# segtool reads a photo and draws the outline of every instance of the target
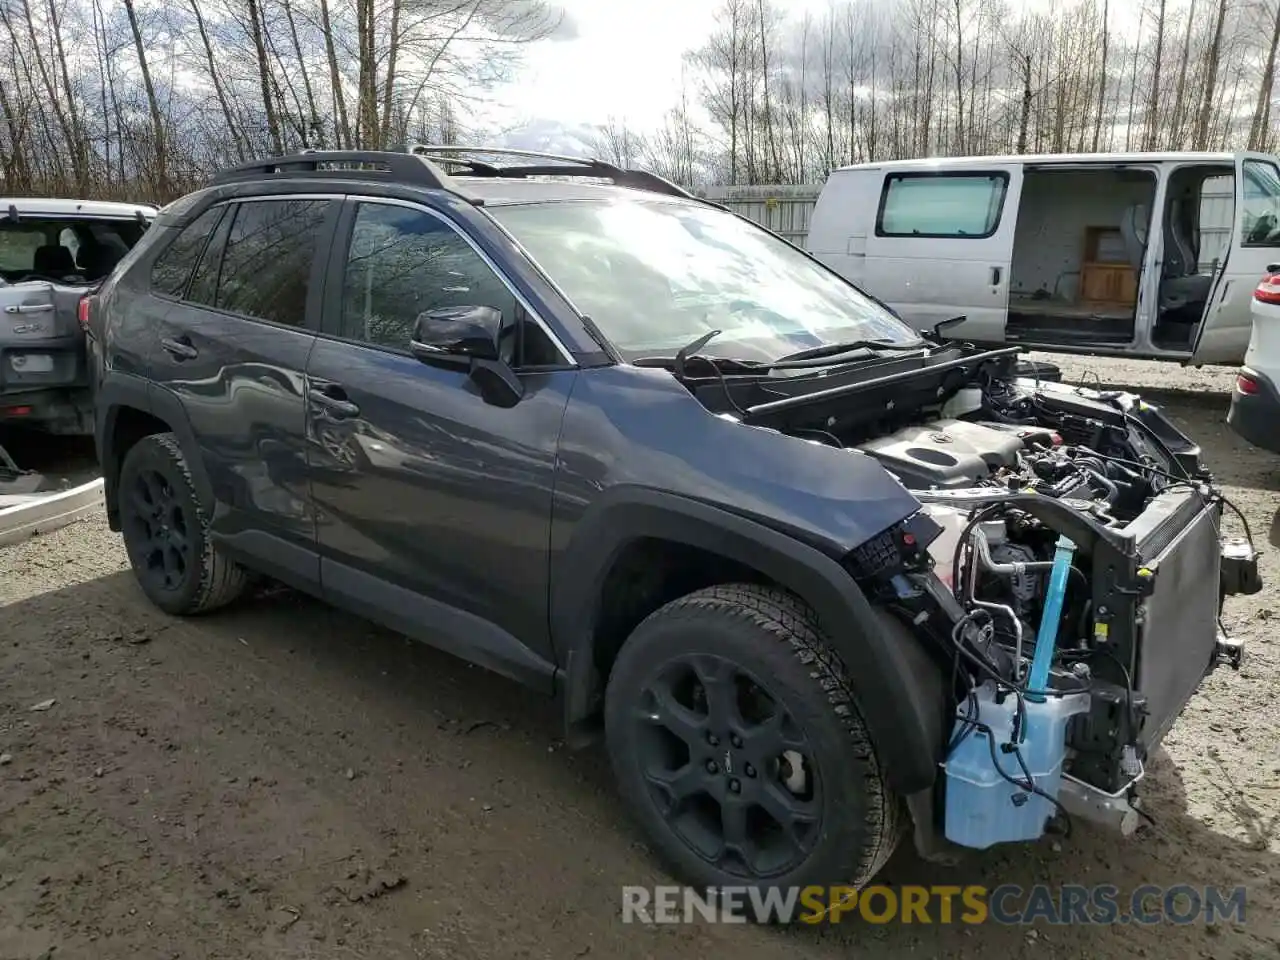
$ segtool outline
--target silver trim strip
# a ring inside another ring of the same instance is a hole
[[[424,213],[442,222],[460,236],[492,271],[551,341],[563,358],[565,365],[576,368],[580,365],[555,332],[512,283],[503,271],[496,264],[454,220],[420,203],[392,198],[373,197],[359,194],[350,194],[348,198],[360,204],[377,204],[401,207]]]
[[[341,193],[294,193],[272,194],[239,194],[221,199],[211,204],[209,208],[234,203],[244,203],[269,200],[335,200],[342,201],[346,195]]]

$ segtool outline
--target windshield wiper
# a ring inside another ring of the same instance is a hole
[[[836,356],[857,351],[890,352],[916,350],[928,345],[926,341],[922,339],[901,343],[879,340],[863,339],[826,344],[785,355],[770,363],[771,367],[790,362]]]
[[[656,367],[670,369],[678,379],[686,379],[685,370],[688,361],[692,359],[706,362],[719,372],[722,366],[732,368],[731,373],[744,372],[762,372],[768,369],[768,365],[754,361],[702,355],[698,352],[723,331],[712,330],[685,345],[673,356],[664,356],[642,357],[632,361],[633,366],[648,367]]]
[[[921,339],[904,343],[896,343],[878,340],[859,340],[828,344],[804,350],[767,362],[699,355],[700,350],[723,331],[712,330],[687,344],[672,357],[644,357],[633,362],[637,366],[670,368],[678,379],[684,379],[687,360],[694,359],[705,361],[716,367],[732,368],[731,372],[762,374],[775,370],[816,368],[841,363],[878,359],[888,352],[908,352],[930,346],[927,340]]]
[[[674,366],[674,372],[677,378],[683,380],[685,376],[685,364],[690,355],[696,354],[712,340],[723,332],[717,328],[683,346],[675,355]]]

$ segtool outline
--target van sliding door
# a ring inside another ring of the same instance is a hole
[[[884,174],[874,229],[866,241],[867,270],[876,276],[875,290],[910,324],[924,331],[945,320],[964,315],[966,321],[945,330],[948,337],[983,342],[1004,342],[1013,246],[1022,176],[1021,164],[996,164],[968,169],[956,167],[890,170]]]

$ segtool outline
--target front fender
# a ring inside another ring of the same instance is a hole
[[[557,649],[566,652],[564,686],[566,717],[571,731],[592,713],[603,679],[596,675],[593,653],[594,626],[600,614],[599,599],[610,568],[629,543],[641,538],[660,539],[703,549],[751,567],[809,603],[816,610],[823,633],[845,664],[861,712],[891,786],[904,796],[932,786],[944,741],[946,698],[943,674],[917,640],[897,622],[872,608],[854,580],[838,562],[816,549],[757,522],[705,503],[643,487],[617,486],[604,493],[579,520],[569,544],[552,569],[551,624]]]

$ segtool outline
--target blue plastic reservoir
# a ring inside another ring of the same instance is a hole
[[[997,703],[995,683],[989,681],[975,691],[977,700],[976,721],[992,729],[995,736],[995,765],[988,735],[965,721],[974,708],[969,700],[959,704],[952,742],[962,737],[946,760],[945,833],[950,841],[967,847],[983,849],[997,843],[1035,840],[1043,835],[1046,822],[1056,811],[1053,802],[1010,782],[999,771],[1018,781],[1027,780],[1016,754],[1003,752],[1002,746],[1013,741],[1013,726],[1018,700],[1011,692]],[[1050,696],[1040,703],[1024,698],[1025,726],[1019,748],[1022,760],[1040,792],[1057,799],[1065,754],[1066,727],[1070,716],[1088,710],[1089,696],[1084,692],[1064,697]]]
[[[1068,578],[1075,548],[1074,542],[1063,534],[1058,539],[1040,624],[1027,689],[1034,692],[1028,694],[1028,699],[1038,701],[1046,699],[1039,692],[1046,688],[1060,625]]]

